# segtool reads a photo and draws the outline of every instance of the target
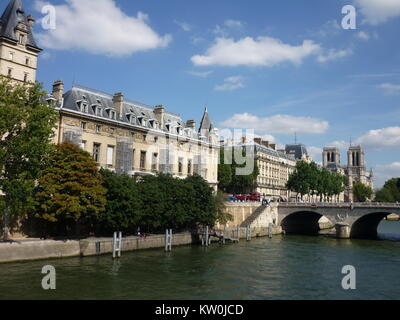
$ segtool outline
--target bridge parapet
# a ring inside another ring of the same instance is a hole
[[[279,203],[279,207],[294,208],[350,208],[348,207],[357,208],[370,208],[372,209],[379,208],[386,209],[384,208],[396,209],[400,209],[400,203],[327,203],[323,202],[307,203],[284,202]]]

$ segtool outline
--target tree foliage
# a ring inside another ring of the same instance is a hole
[[[317,195],[320,201],[338,195],[344,191],[345,177],[339,174],[330,172],[330,171],[324,168],[319,168],[315,162],[309,163],[302,161],[298,161],[294,172],[290,175],[286,186],[290,191],[295,192],[303,198],[306,194],[312,196]]]
[[[373,194],[373,191],[371,187],[367,186],[360,182],[355,182],[352,189],[353,193],[355,202],[365,202],[369,199],[371,199]]]
[[[43,99],[46,93],[42,89],[42,85],[30,83],[19,84],[14,82],[10,79],[0,76],[0,189],[5,195],[0,199],[2,208],[7,211],[12,221],[23,215],[33,206],[32,195],[35,181],[45,166],[45,160],[52,149],[51,139],[56,125],[57,114],[53,107],[49,106]]]
[[[400,178],[393,178],[389,180],[388,180],[381,189],[376,192],[376,195],[375,200],[378,202],[400,202]]]
[[[228,148],[224,150],[221,149],[220,163],[218,167],[219,181],[219,188],[226,192],[238,194],[251,192],[255,189],[257,178],[259,174],[259,169],[257,165],[257,162],[253,154],[248,154],[245,149],[239,148],[232,148],[234,150],[231,163],[225,163],[224,152],[232,152],[232,149]],[[239,169],[252,168],[251,172],[246,174],[242,174]],[[253,163],[249,163],[250,160]]]
[[[47,223],[57,222],[57,231],[58,235],[67,235],[75,233],[84,232],[78,228],[82,228],[87,232],[94,230],[94,226],[100,215],[105,209],[106,201],[105,195],[106,191],[102,184],[101,176],[98,171],[96,163],[89,154],[77,146],[69,144],[62,144],[57,146],[54,152],[49,159],[47,165],[38,181],[34,194],[35,204],[35,217]]]
[[[134,179],[127,175],[120,175],[101,168],[100,172],[103,182],[103,187],[107,190],[106,197],[107,202],[105,211],[100,213],[97,225],[99,233],[106,233],[108,234],[118,230],[125,233],[134,232],[141,221],[142,215],[141,209],[142,203],[141,199],[139,195],[138,187]]]

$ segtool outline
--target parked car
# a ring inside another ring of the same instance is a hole
[[[247,195],[246,200],[249,201],[261,201],[261,194],[257,192],[254,192],[254,193]]]
[[[240,201],[241,202],[246,201],[246,196],[241,194],[239,194],[235,196],[236,201]]]

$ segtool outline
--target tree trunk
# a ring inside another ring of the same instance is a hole
[[[9,222],[9,213],[7,207],[4,211],[3,218],[3,241],[9,241],[10,239]]]

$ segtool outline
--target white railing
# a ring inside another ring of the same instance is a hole
[[[400,203],[381,203],[377,202],[365,203],[356,203],[344,202],[338,203],[316,202],[312,203],[310,202],[306,203],[300,202],[281,202],[280,201],[279,206],[286,207],[314,207],[312,206],[321,207],[348,207],[352,206],[354,208],[360,207],[363,208],[376,208],[378,207],[383,208],[381,207],[388,208],[400,208]]]

